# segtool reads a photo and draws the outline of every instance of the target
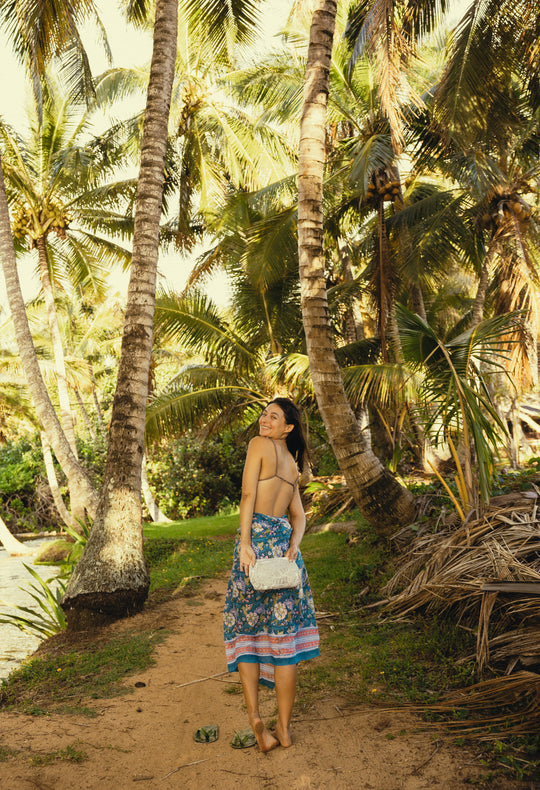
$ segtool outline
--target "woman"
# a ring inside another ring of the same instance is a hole
[[[225,644],[229,671],[239,671],[250,724],[262,751],[266,752],[280,745],[287,747],[291,745],[290,722],[296,687],[296,666],[299,661],[319,655],[319,638],[310,586],[299,548],[305,529],[305,517],[298,486],[299,472],[302,468],[306,447],[297,406],[286,398],[275,398],[264,410],[259,420],[259,435],[250,441],[243,472],[239,535],[235,547],[232,571],[227,592],[224,611]],[[249,569],[259,557],[286,556],[303,570],[300,588],[263,591],[255,591],[249,580]],[[275,736],[264,725],[259,714],[258,683],[276,688],[278,719]]]

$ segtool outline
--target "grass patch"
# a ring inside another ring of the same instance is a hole
[[[94,714],[90,708],[81,706],[81,700],[107,698],[130,691],[122,682],[127,675],[142,671],[154,662],[152,655],[154,646],[164,638],[164,632],[147,633],[129,633],[109,639],[100,644],[88,641],[70,649],[61,650],[57,644],[54,656],[37,656],[30,659],[4,681],[0,687],[0,705],[6,710],[16,710],[35,715],[46,714],[52,711]]]
[[[77,745],[70,745],[62,749],[56,750],[52,752],[44,754],[36,754],[31,757],[30,761],[32,765],[37,766],[47,765],[60,760],[64,760],[78,763],[88,759],[87,753],[77,747]]]
[[[0,762],[6,762],[10,759],[15,758],[21,753],[19,751],[0,745]]]
[[[323,645],[321,659],[304,664],[299,675],[299,699],[305,705],[334,691],[355,703],[373,700],[395,702],[433,700],[441,692],[453,687],[465,685],[472,679],[473,665],[456,665],[454,658],[474,648],[474,636],[448,622],[425,618],[415,618],[400,624],[381,622],[376,609],[366,609],[365,604],[379,599],[381,587],[392,572],[392,559],[385,545],[376,539],[370,528],[364,524],[360,529],[360,539],[352,541],[343,534],[328,532],[306,536],[302,544],[302,550],[308,569],[317,611],[325,613],[319,622]]]
[[[162,525],[145,525],[144,534],[147,539],[144,548],[146,561],[150,572],[151,580],[150,593],[159,599],[165,597],[169,593],[193,594],[203,579],[213,577],[229,569],[231,565],[234,543],[234,537],[238,529],[239,519],[238,512],[231,515],[204,517]]]
[[[143,529],[144,537],[151,539],[164,538],[180,540],[186,540],[209,537],[233,536],[237,531],[239,524],[239,512],[229,514],[195,518],[184,521],[177,521],[164,524],[145,524]]]
[[[234,541],[232,537],[219,541],[208,538],[199,538],[188,540],[161,537],[145,542],[144,551],[151,578],[150,593],[169,593],[185,592],[191,595],[204,579],[213,577],[229,569],[231,565]]]

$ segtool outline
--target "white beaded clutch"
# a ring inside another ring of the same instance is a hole
[[[249,571],[249,575],[250,581],[254,589],[261,591],[275,589],[296,588],[300,586],[301,580],[301,570],[295,561],[290,561],[287,557],[259,558],[254,565],[250,566]]]

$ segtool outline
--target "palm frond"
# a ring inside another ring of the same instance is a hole
[[[172,292],[163,292],[156,297],[155,332],[157,338],[167,338],[181,343],[184,349],[194,353],[203,354],[207,362],[211,364],[217,362],[221,365],[230,366],[239,371],[251,369],[257,357],[256,352],[249,348],[208,297],[198,294],[182,297]]]
[[[367,404],[376,406],[383,410],[390,410],[416,400],[420,376],[402,365],[390,363],[380,363],[369,365],[351,365],[343,370],[343,378],[348,398],[355,409]]]
[[[263,396],[249,387],[233,383],[225,384],[220,380],[221,372],[217,370],[213,385],[210,381],[205,388],[190,389],[178,384],[173,384],[150,401],[147,408],[145,431],[147,441],[157,440],[164,436],[178,435],[208,422],[218,414],[225,412],[232,418],[235,413],[238,418],[244,418],[246,405],[257,402],[259,405]],[[206,377],[211,376],[212,370],[206,369],[202,371]]]

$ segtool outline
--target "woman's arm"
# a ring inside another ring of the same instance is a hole
[[[292,527],[292,531],[290,541],[289,548],[285,554],[292,562],[296,559],[301,541],[305,532],[306,519],[299,491],[298,485],[296,483],[293,498],[288,509],[289,519]]]
[[[255,564],[256,558],[251,543],[251,528],[262,461],[261,437],[254,437],[249,444],[244,467],[242,481],[242,491],[240,505],[240,568],[248,575],[250,566]]]

